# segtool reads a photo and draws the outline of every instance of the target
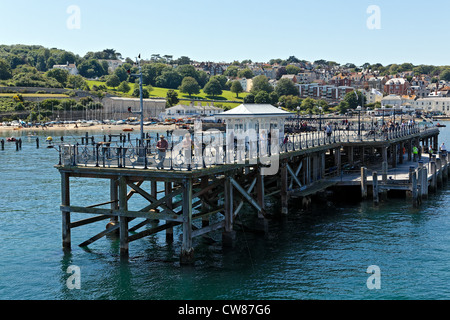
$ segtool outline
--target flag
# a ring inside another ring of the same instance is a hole
[[[379,96],[382,96],[382,93],[377,90],[373,88],[372,87],[371,93]]]

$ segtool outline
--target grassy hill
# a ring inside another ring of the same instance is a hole
[[[178,99],[203,100],[207,101],[201,101],[202,105],[208,103],[208,100],[216,100],[215,104],[225,106],[234,107],[242,103],[244,98],[249,93],[240,93],[238,98],[236,94],[226,90],[223,91],[222,95],[213,97],[206,94],[201,89],[199,94],[190,96],[188,94],[182,93],[178,90],[174,90],[178,93]],[[127,93],[123,93],[116,90],[116,88],[108,87],[106,85],[105,82],[92,80],[86,80],[87,83],[91,89],[94,85],[98,86],[103,85],[107,87],[108,92],[122,96],[131,97],[134,90],[134,85],[130,84],[131,90]],[[156,87],[152,87],[152,89],[150,92],[150,98],[155,98],[160,97],[165,98],[169,89],[165,88]],[[228,101],[239,101],[237,102],[226,102]],[[222,102],[216,102],[218,101],[224,101]]]

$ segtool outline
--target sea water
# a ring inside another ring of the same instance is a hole
[[[196,263],[191,267],[180,266],[179,261],[181,230],[174,228],[174,243],[166,244],[164,232],[130,243],[130,258],[127,262],[120,259],[118,238],[105,237],[86,248],[79,248],[79,244],[103,230],[107,220],[72,229],[72,251],[62,251],[60,173],[53,167],[59,162],[56,149],[46,148],[45,138],[50,134],[57,140],[61,135],[68,141],[80,140],[81,135],[63,132],[39,131],[40,149],[36,148],[35,138],[22,133],[22,150],[16,151],[15,143],[5,143],[5,150],[0,151],[0,299],[7,300],[99,300],[106,299],[137,300],[258,299],[276,300],[311,299],[337,300],[371,299],[450,299],[448,280],[450,276],[450,184],[446,185],[415,210],[408,199],[390,199],[375,207],[370,200],[356,203],[327,203],[315,205],[312,211],[304,212],[292,206],[287,219],[270,221],[266,235],[255,234],[236,226],[237,240],[234,248],[222,248],[219,232],[207,238],[194,238]],[[109,182],[96,179],[71,178],[71,205],[89,205],[109,200]],[[442,128],[438,141],[450,143],[450,128]],[[369,266],[378,266],[377,288],[369,285],[374,275]],[[237,219],[244,219],[252,214],[252,208],[246,207]],[[88,216],[73,214],[73,221]],[[278,204],[268,202],[269,210]]]

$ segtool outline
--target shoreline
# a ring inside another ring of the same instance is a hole
[[[74,123],[69,125],[46,127],[45,128],[41,127],[22,128],[10,126],[0,126],[0,134],[7,133],[12,136],[17,135],[21,135],[21,132],[27,132],[25,133],[33,132],[37,133],[42,132],[63,131],[67,131],[73,133],[83,133],[93,131],[98,132],[102,131],[106,133],[134,133],[132,134],[140,133],[140,126],[120,125],[94,125],[85,127],[81,126],[75,127]],[[164,132],[168,130],[176,130],[176,125],[172,124],[170,125],[156,125],[144,126],[144,132]],[[128,130],[132,129],[132,131],[128,131]],[[124,131],[125,128],[127,131]]]

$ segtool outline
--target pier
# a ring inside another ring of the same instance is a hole
[[[163,163],[159,160],[156,139],[96,142],[92,139],[84,139],[82,144],[60,144],[59,149],[59,162],[56,166],[61,175],[62,242],[64,248],[71,249],[71,234],[76,228],[101,221],[105,222],[98,232],[78,245],[84,248],[110,234],[116,233],[120,239],[120,255],[128,258],[130,242],[164,231],[166,242],[174,242],[174,228],[179,227],[182,233],[180,257],[180,264],[193,264],[195,257],[193,238],[221,230],[223,246],[233,246],[236,240],[235,227],[239,214],[254,215],[263,231],[265,226],[273,217],[288,215],[290,201],[294,200],[308,208],[315,194],[336,188],[351,188],[353,198],[372,199],[374,206],[387,199],[390,191],[405,192],[412,206],[418,207],[430,192],[434,192],[449,175],[447,154],[438,152],[439,128],[410,123],[387,131],[368,123],[361,127],[361,121],[352,129],[345,129],[334,122],[331,135],[324,130],[300,132],[286,126],[286,114],[265,109],[265,113],[250,113],[247,118],[241,119],[230,113],[226,119],[227,128],[225,132],[214,130],[204,131],[197,122],[193,130],[175,130],[166,137],[168,146]],[[71,178],[104,179],[109,180],[109,189],[101,191],[108,194],[109,201],[88,203],[82,206],[71,206]],[[138,210],[128,210],[134,197],[143,197],[148,204]],[[266,210],[266,200],[275,195],[281,204],[277,210]],[[72,213],[86,214],[87,218],[72,222]],[[430,145],[436,153],[430,156],[423,153]],[[244,203],[253,209],[243,211]],[[419,154],[413,153],[414,147],[418,147]],[[154,221],[160,221],[155,227]]]

